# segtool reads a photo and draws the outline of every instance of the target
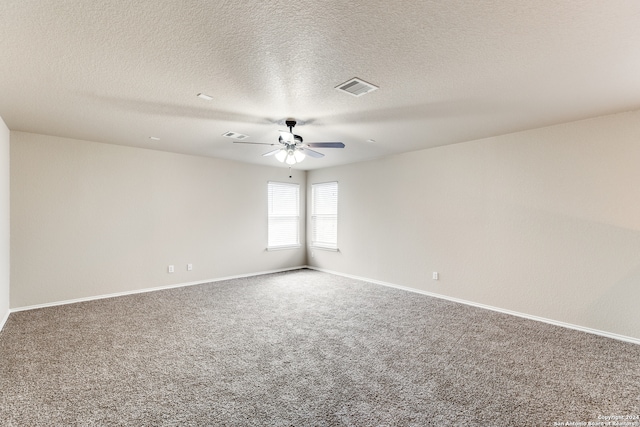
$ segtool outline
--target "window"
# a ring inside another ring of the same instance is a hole
[[[331,249],[337,250],[337,232],[338,212],[337,208],[338,202],[338,182],[327,182],[329,183],[312,184],[312,213],[311,217],[312,235],[312,247]]]
[[[268,182],[268,249],[275,249],[300,246],[299,233],[299,224],[300,220],[299,211],[299,185],[295,184],[274,182]]]

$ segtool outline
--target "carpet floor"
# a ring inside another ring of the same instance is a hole
[[[435,298],[309,270],[308,269],[12,313],[0,335],[0,425],[7,426],[547,426],[572,425],[640,425],[640,346]]]

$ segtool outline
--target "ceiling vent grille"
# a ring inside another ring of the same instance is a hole
[[[345,92],[351,95],[358,97],[376,90],[379,88],[358,78],[353,78],[339,85],[335,89],[340,91]]]
[[[241,134],[236,132],[232,132],[231,131],[223,133],[222,136],[226,137],[240,140],[248,138],[248,135]]]

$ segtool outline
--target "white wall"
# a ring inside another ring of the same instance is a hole
[[[0,120],[0,330],[9,315],[10,299],[10,193],[10,132],[1,117]]]
[[[339,253],[316,250],[308,259],[310,265],[343,273],[382,281],[633,338],[640,339],[640,127],[640,112],[631,112],[400,155],[379,160],[308,172],[307,183],[339,180]],[[432,281],[431,274],[438,270],[441,280]]]
[[[16,308],[53,302],[300,266],[306,263],[305,249],[265,252],[267,234],[267,184],[269,180],[301,183],[301,196],[304,200],[306,172],[295,172],[292,181],[288,177],[288,169],[264,167],[214,159],[11,131],[11,275],[11,307]],[[176,273],[167,274],[168,264],[175,265]],[[186,263],[194,264],[194,271],[186,271]]]

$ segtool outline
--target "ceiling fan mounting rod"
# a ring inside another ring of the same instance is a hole
[[[294,126],[295,128],[296,123],[296,120],[292,119],[287,119],[285,122],[286,126],[288,126],[291,134],[292,133],[294,132],[292,130]]]

